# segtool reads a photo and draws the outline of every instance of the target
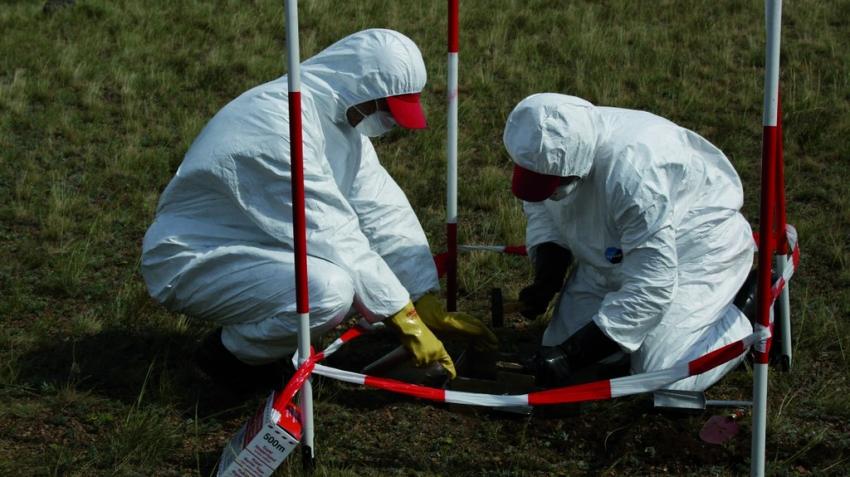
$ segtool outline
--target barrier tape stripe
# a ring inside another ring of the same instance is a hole
[[[689,376],[689,363],[680,363],[667,369],[616,378],[612,379],[612,398],[616,398],[631,395],[654,391],[668,385],[685,378]]]
[[[339,347],[369,331],[363,328],[356,326],[349,329],[322,351],[322,354],[326,357],[332,354],[340,348]]]
[[[594,382],[530,393],[528,395],[528,404],[534,406],[561,404],[611,399],[612,394],[613,380],[603,380]]]
[[[800,252],[799,248],[796,244],[791,255],[786,257],[786,264],[791,266],[786,266],[783,273],[773,285],[771,289],[772,303],[778,298],[785,286],[791,279],[799,264],[800,258]]]

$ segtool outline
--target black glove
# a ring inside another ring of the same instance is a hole
[[[572,261],[572,255],[570,251],[552,242],[547,242],[534,247],[534,280],[532,284],[524,288],[519,294],[520,312],[526,319],[533,319],[545,312],[552,298],[561,290],[567,270]]]
[[[594,322],[590,322],[575,333],[563,343],[557,346],[544,346],[539,350],[535,362],[537,383],[547,387],[559,386],[567,384],[572,374],[609,356],[620,350],[619,345],[604,334]]]

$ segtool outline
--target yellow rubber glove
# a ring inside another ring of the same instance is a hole
[[[434,362],[439,362],[446,370],[453,380],[457,375],[453,362],[442,343],[423,322],[420,318],[412,302],[408,302],[408,304],[393,316],[384,321],[398,333],[402,344],[414,357],[415,366],[424,366]]]
[[[434,294],[426,294],[415,302],[415,307],[422,321],[432,330],[436,332],[443,332],[457,336],[464,336],[472,339],[474,348],[483,351],[495,351],[498,347],[498,340],[494,333],[481,321],[466,313],[460,312],[447,312],[442,303]]]

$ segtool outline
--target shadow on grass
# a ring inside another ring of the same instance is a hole
[[[217,387],[195,367],[192,357],[197,341],[192,335],[175,332],[147,331],[135,331],[114,328],[75,340],[70,339],[42,344],[19,359],[20,383],[36,389],[73,385],[76,389],[132,405],[140,401],[153,402],[163,405],[171,405],[193,415],[197,409],[198,416],[225,415],[230,411],[241,412],[245,402],[251,400],[233,395]]]

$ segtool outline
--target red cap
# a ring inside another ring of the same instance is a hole
[[[517,197],[525,201],[532,202],[540,202],[550,197],[555,191],[561,182],[562,177],[553,175],[541,174],[521,167],[515,164],[513,169],[512,186],[512,193]]]
[[[413,93],[403,95],[391,96],[386,98],[391,114],[400,127],[410,129],[422,129],[427,127],[425,115],[420,103],[420,93]]]

